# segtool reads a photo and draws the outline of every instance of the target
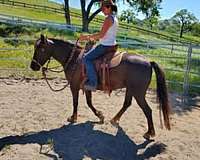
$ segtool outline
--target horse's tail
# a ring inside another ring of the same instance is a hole
[[[156,75],[157,85],[157,97],[159,101],[159,105],[160,109],[162,109],[164,120],[164,124],[166,128],[166,129],[170,130],[170,119],[169,121],[170,108],[171,108],[168,101],[168,94],[166,85],[165,76],[164,72],[163,71],[158,65],[158,64],[154,62],[150,62],[152,67],[153,67]]]

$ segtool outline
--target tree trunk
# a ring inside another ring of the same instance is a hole
[[[182,23],[180,29],[180,37],[181,39],[183,35],[184,23]]]
[[[82,19],[82,31],[87,32],[88,32],[88,17],[87,13],[85,9],[86,4],[86,0],[80,0],[81,5]]]
[[[89,24],[87,19],[83,19],[84,23],[83,21],[82,30],[84,32],[89,32]]]
[[[150,30],[153,30],[153,26],[154,25],[150,24]]]
[[[71,25],[70,11],[69,8],[69,0],[64,0],[64,10],[65,14],[66,24]]]
[[[151,18],[149,22],[150,30],[153,30],[153,21],[152,23]]]
[[[89,16],[90,14],[91,9],[94,3],[102,1],[100,0],[91,0],[88,5],[86,10],[86,0],[80,0],[81,5],[82,17],[82,31],[86,32],[90,31],[88,30],[89,24],[101,10],[102,9],[97,9],[94,13],[93,12],[91,16]]]

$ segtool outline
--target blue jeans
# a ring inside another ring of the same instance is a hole
[[[94,86],[92,87],[97,87],[97,75],[96,70],[94,64],[94,60],[95,60],[100,57],[104,55],[107,48],[109,48],[109,46],[104,46],[100,44],[101,45],[96,46],[95,48],[91,50],[87,53],[86,54],[83,59],[83,61],[86,67],[86,73],[88,78],[87,85]]]

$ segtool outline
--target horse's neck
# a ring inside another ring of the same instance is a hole
[[[66,65],[64,64],[66,64],[68,60],[71,55],[72,54],[73,54],[75,53],[72,53],[73,51],[73,47],[69,45],[66,45],[68,44],[62,46],[62,45],[57,44],[57,45],[54,46],[54,53],[53,51],[52,57],[58,61],[58,62],[64,66]],[[77,58],[78,56],[76,54],[79,53],[79,50],[77,50],[76,49],[75,54],[74,57],[72,58]]]
[[[53,51],[54,49],[52,56],[55,60],[57,60],[60,64],[64,65],[70,54],[70,49],[69,49],[65,46],[61,47],[63,46],[59,46],[59,44],[55,44],[54,48]]]

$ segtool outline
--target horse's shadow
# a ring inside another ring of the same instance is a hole
[[[9,145],[18,144],[24,144],[35,143],[41,145],[45,145],[49,143],[49,140],[52,140],[53,152],[58,155],[54,155],[46,153],[41,153],[54,159],[58,159],[58,157],[62,158],[65,160],[82,160],[85,156],[89,157],[93,160],[97,159],[116,160],[138,160],[147,159],[161,153],[165,151],[166,145],[161,143],[154,143],[146,148],[146,147],[151,141],[145,141],[141,144],[137,144],[128,137],[121,127],[118,127],[117,133],[115,136],[98,130],[93,129],[94,125],[90,122],[83,123],[74,125],[69,124],[60,128],[54,129],[47,131],[43,131],[35,133],[20,135],[22,136],[10,136],[4,137],[0,139],[0,150],[2,150],[5,146]],[[137,153],[139,149],[144,149],[144,151],[141,155]]]

